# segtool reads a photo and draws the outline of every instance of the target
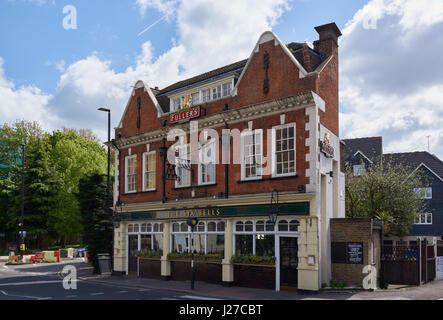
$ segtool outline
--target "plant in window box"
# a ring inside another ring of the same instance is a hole
[[[198,261],[215,262],[220,262],[223,258],[223,253],[211,253],[205,254],[197,252],[194,252],[194,260]],[[180,253],[175,251],[173,252],[168,253],[168,259],[171,260],[190,260],[191,258],[191,253],[186,252]]]
[[[146,251],[137,251],[135,254],[135,256],[142,258],[160,259],[163,254],[163,251],[161,250],[148,250]]]
[[[242,264],[246,264],[269,265],[275,265],[275,263],[276,257],[267,255],[263,256],[257,255],[250,255],[252,254],[245,255],[241,255],[237,253],[233,256],[232,255],[231,261],[234,263]]]

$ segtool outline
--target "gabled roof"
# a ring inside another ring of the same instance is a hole
[[[344,145],[344,161],[348,161],[352,158],[359,152],[371,161],[374,162],[380,160],[383,153],[382,146],[382,136],[378,137],[372,137],[349,139],[343,139]]]
[[[435,175],[443,181],[443,161],[428,152],[424,151],[418,152],[396,153],[383,155],[383,161],[388,162],[395,164],[400,164],[409,165],[412,169],[417,169],[422,166],[424,166],[427,168]]]
[[[216,77],[220,76],[227,73],[232,72],[237,70],[239,76],[247,64],[249,59],[245,59],[240,61],[224,66],[196,76],[191,78],[180,81],[160,90],[156,95],[161,96],[173,91],[207,80]],[[292,42],[286,45],[286,46],[293,56],[302,67],[304,73],[306,68],[303,57],[303,43]],[[313,48],[308,47],[308,52],[310,56],[311,70],[316,70],[319,65],[325,60],[323,56],[319,53],[312,49]],[[261,39],[265,34],[270,33],[273,37],[278,39],[271,31],[267,31],[259,38]]]

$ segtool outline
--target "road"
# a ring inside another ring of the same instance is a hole
[[[42,264],[15,266],[7,266],[0,262],[0,300],[217,300],[200,293],[192,294],[176,291],[125,286],[121,281],[96,281],[97,277],[92,274],[92,268],[87,264],[81,261],[69,262],[57,264]],[[282,299],[299,300],[443,300],[443,279],[418,287],[406,288],[395,290],[378,290],[373,292],[323,293],[312,296],[304,296],[292,293]],[[76,267],[78,279],[76,290],[66,290],[63,286],[63,277],[60,272],[68,264]],[[283,297],[273,291],[267,291],[265,299],[279,300]],[[250,296],[254,297],[254,289],[250,289]]]
[[[0,263],[0,300],[206,300],[209,298],[189,295],[177,292],[146,289],[140,289],[115,285],[96,283],[87,278],[91,273],[91,268],[84,263],[80,262],[68,264],[76,266],[79,278],[87,277],[86,279],[77,281],[77,289],[66,290],[63,286],[63,280],[60,273],[65,265],[57,264],[10,266]]]

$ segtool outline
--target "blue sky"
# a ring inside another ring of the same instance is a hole
[[[344,34],[340,41],[340,136],[346,138],[383,135],[385,152],[399,152],[427,150],[427,135],[431,136],[431,151],[443,158],[443,81],[437,70],[443,70],[443,62],[439,54],[443,49],[441,33],[443,26],[443,0],[428,0],[424,3],[413,0],[241,0],[237,1],[203,0],[2,0],[0,6],[0,123],[22,119],[39,121],[46,130],[53,130],[64,126],[91,129],[104,140],[106,124],[96,110],[97,106],[109,106],[113,111],[113,126],[117,124],[129,97],[132,85],[139,79],[145,80],[149,85],[162,87],[187,77],[248,57],[260,34],[270,28],[285,44],[293,41],[310,43],[317,39],[316,26],[335,21]],[[63,8],[67,5],[74,5],[77,11],[77,30],[63,29]],[[159,19],[168,16],[139,37],[141,31]],[[422,48],[425,61],[417,59],[417,48]]]
[[[162,21],[139,37],[136,36],[149,25],[161,18],[164,15],[156,10],[147,10],[145,15],[141,16],[135,2],[121,0],[69,1],[53,1],[31,3],[23,0],[1,1],[0,6],[0,40],[1,46],[0,55],[5,61],[4,67],[9,78],[13,79],[16,85],[36,85],[45,92],[54,93],[60,73],[54,66],[61,61],[68,65],[96,51],[102,58],[111,60],[113,69],[120,73],[133,64],[143,42],[151,40],[156,58],[171,47],[171,39],[177,35],[174,21]],[[363,0],[340,0],[336,1],[320,0],[301,0],[291,3],[291,9],[283,14],[273,29],[285,43],[293,41],[315,41],[317,34],[312,27],[333,21],[342,28],[367,1]],[[78,30],[65,30],[61,24],[65,16],[62,11],[65,6],[72,4],[77,8]]]

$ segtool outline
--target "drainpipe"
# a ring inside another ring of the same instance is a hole
[[[165,173],[166,167],[167,152],[166,143],[166,138],[163,138],[163,144],[161,148],[160,149],[160,155],[162,158],[162,185],[163,183],[162,190],[162,203],[166,203],[166,171]]]

